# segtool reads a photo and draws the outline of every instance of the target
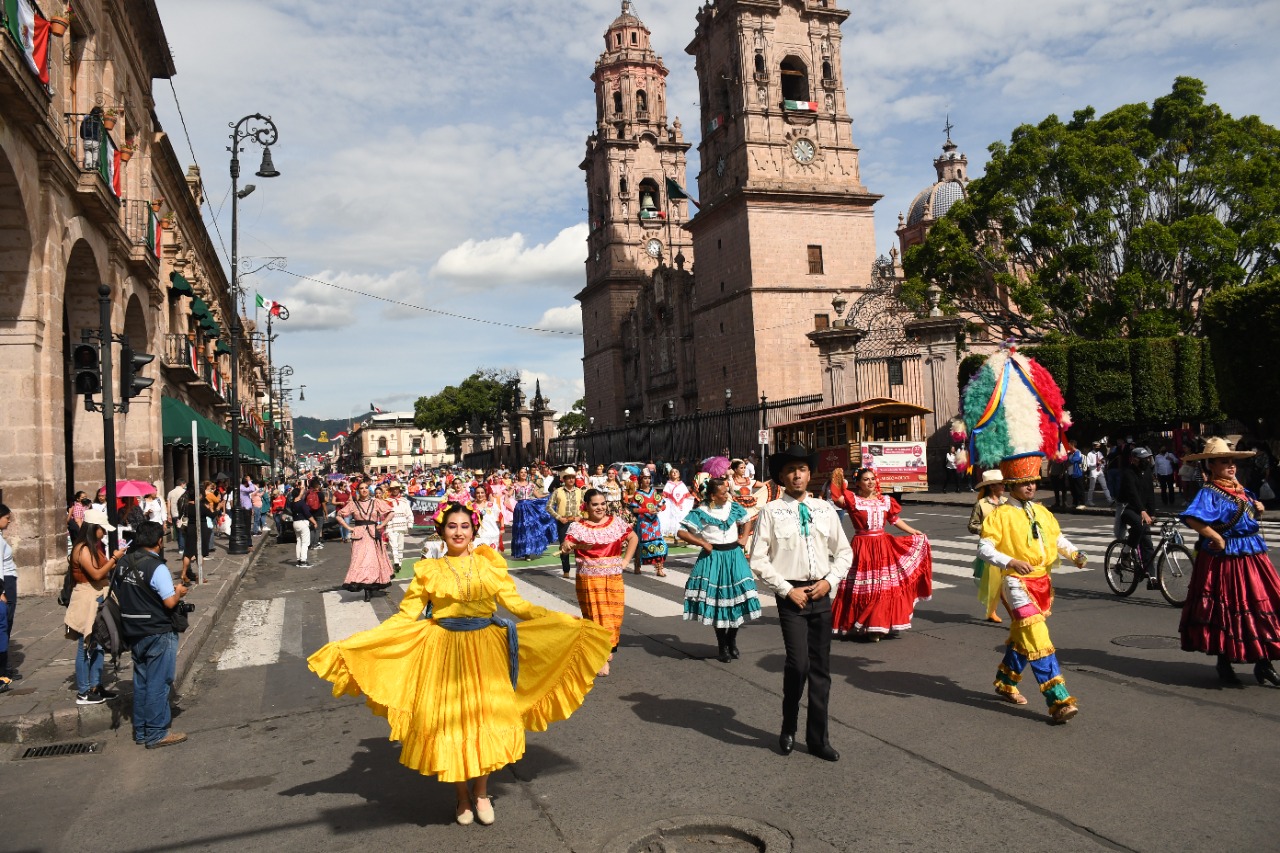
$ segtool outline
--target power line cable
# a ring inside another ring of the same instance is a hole
[[[202,193],[204,189],[203,171],[197,159],[181,105],[172,78],[169,78],[169,84],[184,133],[193,164],[200,170]],[[218,224],[216,215],[211,215],[211,222],[218,237],[225,261],[229,266],[230,258]]]

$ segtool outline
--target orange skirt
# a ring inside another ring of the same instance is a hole
[[[579,573],[576,579],[576,591],[579,604],[583,617],[597,623],[608,630],[611,634],[613,647],[618,646],[623,618],[625,590],[622,573],[605,575],[585,576]]]

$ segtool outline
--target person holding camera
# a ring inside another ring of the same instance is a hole
[[[194,607],[182,601],[189,589],[183,584],[174,585],[170,571],[158,554],[164,531],[162,524],[146,521],[139,525],[134,536],[135,549],[127,554],[118,567],[112,582],[121,611],[124,639],[130,648],[133,661],[133,709],[132,718],[134,741],[151,749],[180,744],[188,739],[185,733],[170,731],[171,717],[169,694],[176,675],[178,634],[187,628],[187,615]]]

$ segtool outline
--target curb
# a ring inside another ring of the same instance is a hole
[[[0,718],[0,744],[18,744],[43,743],[74,739],[120,728],[129,722],[131,710],[131,684],[124,683],[119,698],[99,705],[57,707],[49,712],[31,713]],[[208,616],[194,622],[180,643],[174,682],[175,687],[184,683],[230,600],[235,595],[244,576],[257,560],[270,536],[262,536],[255,542],[242,567],[222,584],[208,605]]]

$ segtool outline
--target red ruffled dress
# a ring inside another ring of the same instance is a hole
[[[843,502],[856,531],[852,541],[853,563],[846,579],[839,584],[833,604],[833,632],[838,635],[855,634],[883,634],[910,628],[915,602],[932,598],[932,567],[930,546],[925,535],[893,536],[885,528],[899,519],[900,505],[892,497],[881,495],[863,498],[846,491]]]

